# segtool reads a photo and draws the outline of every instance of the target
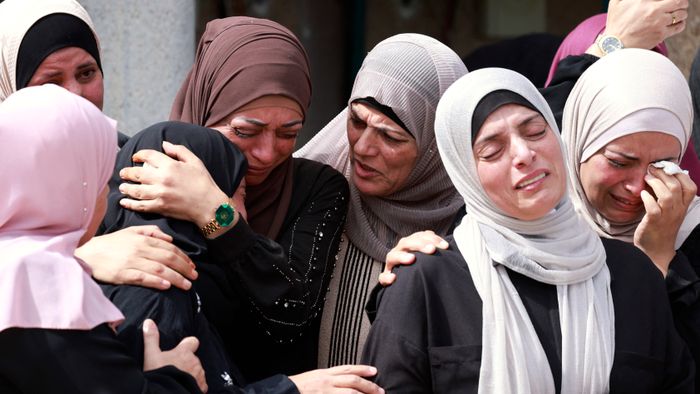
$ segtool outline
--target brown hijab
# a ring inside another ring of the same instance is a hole
[[[222,125],[229,115],[256,99],[270,95],[283,95],[297,102],[305,115],[311,99],[311,85],[308,58],[302,45],[292,32],[273,21],[249,17],[231,17],[209,21],[199,43],[194,64],[177,95],[172,108],[170,119],[192,123],[207,127]],[[290,204],[293,180],[293,165],[291,156],[274,170],[262,184],[247,187],[247,209],[252,229],[258,233],[273,239],[278,235]]]

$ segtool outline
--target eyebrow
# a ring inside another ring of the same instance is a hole
[[[261,127],[265,127],[269,125],[269,124],[262,121],[258,119],[252,118],[240,117],[236,117],[239,119],[248,123]],[[304,122],[300,119],[298,119],[283,124],[279,127],[284,128],[286,128],[294,126],[298,124],[302,124]]]

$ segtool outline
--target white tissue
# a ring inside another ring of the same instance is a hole
[[[668,161],[658,161],[651,164],[656,168],[661,168],[668,175],[675,175],[681,173],[688,175],[688,170],[682,170],[678,164]]]

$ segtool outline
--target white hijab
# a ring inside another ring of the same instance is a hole
[[[445,90],[458,78],[468,72],[458,55],[448,47],[433,38],[419,34],[399,34],[380,42],[366,57],[356,77],[348,105],[357,99],[371,97],[383,105],[391,107],[415,138],[418,148],[418,157],[414,168],[402,188],[391,195],[382,198],[361,195],[354,184],[350,181],[351,197],[347,228],[348,237],[361,250],[376,259],[383,261],[388,251],[398,242],[399,238],[420,230],[431,229],[443,236],[452,225],[455,214],[463,204],[460,197],[452,185],[441,162],[435,145],[434,128],[434,114],[439,100]],[[294,155],[329,164],[350,179],[351,171],[347,127],[348,108],[346,108]]]
[[[693,115],[691,94],[687,82],[678,68],[667,58],[653,51],[637,49],[625,49],[604,57],[589,68],[580,78],[574,87],[565,106],[563,116],[563,141],[569,153],[567,159],[572,199],[577,211],[603,236],[632,243],[635,231],[643,216],[629,223],[614,223],[607,220],[589,203],[580,180],[580,165],[600,149],[617,138],[641,131],[656,131],[674,136],[679,141],[681,157],[691,136]],[[700,200],[696,197],[689,208],[676,240],[675,247],[679,248],[688,236],[700,222]]]
[[[76,0],[5,0],[0,5],[0,102],[4,101],[9,95],[16,91],[16,72],[17,58],[22,40],[27,32],[37,21],[46,16],[56,13],[63,13],[72,15],[84,21],[90,27],[97,41],[97,35],[92,20],[82,6]]]
[[[479,393],[554,393],[554,382],[544,351],[525,308],[506,271],[506,267],[540,282],[556,285],[562,338],[562,372],[561,393],[600,393],[608,391],[609,379],[614,353],[614,310],[610,287],[610,274],[605,262],[606,256],[600,239],[575,212],[568,196],[564,195],[556,207],[542,218],[525,221],[508,216],[495,206],[480,183],[472,150],[472,118],[474,110],[483,97],[496,90],[509,90],[522,96],[538,109],[558,139],[558,130],[550,109],[535,87],[524,77],[510,70],[489,68],[475,71],[455,82],[443,96],[437,109],[435,128],[438,148],[447,172],[466,203],[467,213],[453,235],[469,268],[476,288],[483,302],[483,338]]]

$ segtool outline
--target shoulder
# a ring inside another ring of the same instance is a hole
[[[341,191],[348,195],[349,191],[348,183],[345,177],[339,172],[330,166],[326,164],[303,158],[293,158],[294,168],[294,181],[296,186],[302,186],[308,188],[319,187],[325,189],[329,187],[336,191]]]
[[[647,256],[640,249],[629,243],[615,239],[601,238],[604,247],[606,252],[606,259],[607,265],[610,271],[612,281],[622,284],[629,290],[637,289],[638,290],[655,286],[649,286],[649,284],[658,284],[659,289],[664,289],[663,277],[661,273]]]

